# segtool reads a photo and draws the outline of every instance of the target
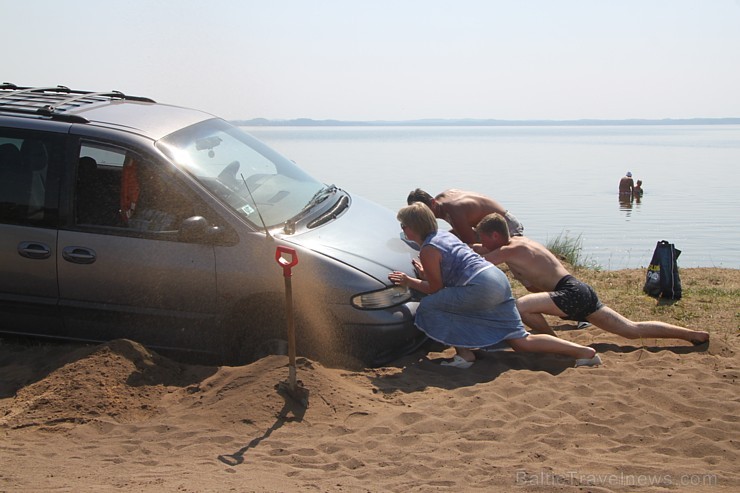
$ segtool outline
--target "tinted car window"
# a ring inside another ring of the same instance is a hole
[[[61,169],[63,143],[59,137],[40,133],[11,131],[0,129],[0,222],[10,224],[44,226],[54,226],[57,216],[58,182],[58,173]]]
[[[81,145],[77,174],[75,209],[76,223],[84,225],[113,226],[122,226],[120,207],[121,183],[122,170],[126,155],[124,150],[91,143]]]

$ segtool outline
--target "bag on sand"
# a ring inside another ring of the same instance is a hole
[[[682,294],[682,290],[677,263],[677,259],[681,253],[674,245],[665,240],[657,242],[652,259],[648,267],[645,284],[642,290],[650,296],[658,298],[666,298],[676,300],[681,299]]]

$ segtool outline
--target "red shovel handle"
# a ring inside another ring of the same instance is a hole
[[[292,277],[291,268],[298,263],[298,258],[295,249],[289,247],[283,246],[277,246],[275,258],[278,263],[283,267],[283,273],[284,277]],[[290,256],[290,261],[283,257],[283,254]]]

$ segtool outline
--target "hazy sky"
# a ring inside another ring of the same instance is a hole
[[[528,119],[740,117],[740,0],[220,0],[34,1],[0,0],[2,50],[0,79],[20,85],[62,85],[85,90],[117,90],[173,104],[196,107],[229,119],[260,117],[362,120],[402,120],[422,118],[471,118]]]

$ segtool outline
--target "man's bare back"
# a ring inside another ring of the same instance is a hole
[[[436,215],[450,224],[453,228],[454,233],[463,241],[470,244],[476,242],[476,235],[474,229],[481,219],[487,215],[494,212],[504,216],[507,212],[501,204],[495,200],[477,193],[455,189],[450,189],[438,194],[435,198],[440,209]]]
[[[477,225],[483,217],[493,213],[501,215],[507,223],[509,231],[512,236],[523,235],[524,227],[520,221],[497,201],[479,193],[454,189],[449,189],[433,197],[427,192],[418,188],[411,191],[407,197],[407,203],[410,205],[415,202],[425,203],[432,211],[435,217],[447,221],[452,227],[452,232],[464,242],[471,245],[478,241],[478,236],[476,230]]]
[[[490,261],[495,264],[506,263],[514,277],[526,288],[531,292],[544,292],[553,291],[558,282],[569,273],[559,260],[544,246],[526,237],[511,237],[508,244],[502,246],[484,255]]]

